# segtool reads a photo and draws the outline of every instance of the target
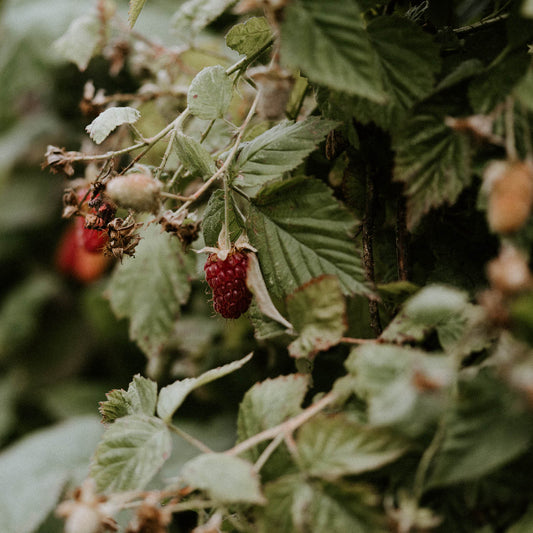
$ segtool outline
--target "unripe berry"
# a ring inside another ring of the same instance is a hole
[[[509,163],[498,161],[490,164],[485,171],[484,179],[489,190],[487,214],[488,222],[491,229],[494,233],[506,234],[516,232],[524,226],[530,214],[533,203],[533,170],[530,164],[520,161]]]
[[[109,181],[106,186],[106,193],[109,198],[123,208],[132,209],[136,211],[156,211],[159,205],[161,184],[150,175],[145,173],[132,172],[123,176],[119,176]]]
[[[216,253],[211,254],[208,258],[204,267],[206,276],[206,280],[213,292],[213,304],[215,311],[225,318],[234,319],[238,318],[241,314],[247,311],[251,302],[252,295],[246,284],[248,260],[247,254],[243,252],[233,251],[228,254],[225,260],[221,260]]]

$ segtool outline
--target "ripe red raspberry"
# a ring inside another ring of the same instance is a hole
[[[236,319],[249,308],[252,296],[246,284],[246,279],[248,262],[248,258],[246,254],[238,251],[234,251],[229,253],[226,259],[221,261],[215,252],[209,256],[206,262],[204,269],[206,276],[206,280],[213,292],[213,303],[215,311],[225,318]]]
[[[101,230],[91,229],[85,227],[85,219],[79,216],[76,220],[76,233],[78,244],[84,248],[87,252],[94,253],[100,253],[108,240],[108,236],[106,232]]]

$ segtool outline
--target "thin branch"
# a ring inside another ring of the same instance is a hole
[[[197,439],[188,433],[176,426],[172,424],[167,424],[167,427],[173,432],[180,436],[190,444],[199,450],[204,453],[213,453],[213,450],[212,450],[202,442]]]
[[[410,261],[409,252],[409,233],[407,229],[406,217],[407,213],[406,206],[406,202],[404,196],[400,193],[397,202],[396,236],[396,247],[397,261],[398,279],[402,281],[407,281],[409,278],[409,265]]]
[[[255,463],[253,468],[255,472],[259,472],[275,450],[276,450],[279,445],[284,439],[284,434],[280,433],[268,445],[260,456]]]
[[[341,337],[340,342],[350,344],[376,344],[378,340],[374,339],[358,338],[345,337]]]
[[[453,32],[457,34],[461,34],[468,33],[475,31],[484,27],[504,20],[508,18],[508,13],[506,13],[501,15],[488,19],[480,21],[471,25],[466,26],[454,29]]]
[[[224,453],[230,455],[238,455],[261,443],[261,442],[275,438],[280,434],[284,434],[291,433],[325,408],[337,400],[337,395],[333,391],[324,396],[318,401],[310,406],[298,415],[276,426],[267,429],[253,436],[246,440],[241,442]]]

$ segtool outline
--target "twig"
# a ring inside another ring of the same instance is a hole
[[[241,442],[224,453],[230,455],[238,455],[266,440],[274,439],[280,434],[286,434],[294,431],[333,402],[337,400],[337,395],[333,391],[324,396],[318,401],[310,406],[298,415],[276,426],[267,429],[253,436],[246,440]]]
[[[275,450],[276,450],[279,445],[284,439],[284,434],[280,433],[274,438],[264,450],[260,456],[255,463],[253,468],[255,472],[259,472]]]
[[[357,338],[345,337],[341,337],[340,342],[350,344],[374,344],[378,341],[375,339]]]
[[[214,453],[211,449],[203,443],[188,433],[176,426],[172,424],[167,424],[168,428],[175,433],[181,437],[193,446],[199,450],[204,453]]]
[[[469,33],[473,31],[477,30],[483,27],[499,22],[508,18],[508,14],[507,13],[488,19],[480,21],[471,25],[465,26],[457,28],[452,31],[457,34]]]

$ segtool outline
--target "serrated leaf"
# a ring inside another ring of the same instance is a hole
[[[100,30],[101,24],[99,20],[96,16],[88,15],[84,15],[73,20],[64,35],[54,42],[53,47],[67,59],[75,63],[78,67],[80,71],[84,71],[87,67],[91,58],[94,56],[99,46],[101,38]]]
[[[24,280],[20,285],[16,286],[4,297],[0,310],[0,358],[12,353],[31,338],[38,326],[40,313],[44,305],[60,292],[61,286],[58,279],[48,274],[39,273],[31,276]]]
[[[353,422],[344,415],[340,414],[335,416],[316,416],[299,429],[297,440],[297,445],[301,466],[308,474],[332,481],[342,476],[355,474],[378,469],[400,457],[408,448],[406,441],[387,431],[369,428]]]
[[[386,98],[377,62],[376,54],[372,47],[357,3],[353,0],[325,4],[323,0],[299,0],[290,3],[285,9],[281,37],[281,56],[283,61],[291,66],[299,68],[310,80],[334,89],[361,96],[376,102],[384,102]]]
[[[355,394],[367,402],[368,422],[374,426],[392,426],[403,434],[410,436],[417,436],[435,424],[446,406],[448,391],[454,375],[454,358],[435,354],[428,355],[423,351],[398,346],[381,344],[369,345],[361,346],[353,350],[344,364],[354,378],[353,385]]]
[[[456,402],[446,421],[444,441],[434,460],[432,471],[428,481],[428,487],[445,486],[479,478],[513,459],[530,447],[533,434],[533,423],[530,414],[513,391],[509,390],[504,384],[498,381],[487,372],[483,372],[469,381],[465,380],[459,383],[459,391]]]
[[[302,410],[301,406],[309,385],[309,377],[302,374],[290,374],[261,382],[256,384],[246,392],[240,405],[238,417],[238,442],[243,441],[264,430],[275,426],[290,418],[299,414]],[[260,455],[255,447],[251,455],[255,460]]]
[[[299,337],[288,346],[289,354],[294,357],[311,357],[320,351],[326,350],[338,343],[346,330],[346,305],[338,279],[334,276],[325,275],[314,279],[298,289],[287,297],[287,313],[292,324],[298,333]]]
[[[466,314],[468,303],[466,294],[456,289],[439,285],[432,285],[424,288],[407,301],[401,311],[389,324],[380,337],[383,341],[400,344],[410,341],[421,341],[433,331],[436,330],[443,347],[449,347],[453,342],[453,338],[458,339],[463,332],[467,321]],[[456,330],[454,335],[451,328]]]
[[[196,140],[180,132],[176,135],[175,146],[176,151],[179,158],[184,167],[192,173],[204,177],[210,176],[216,172],[216,166],[214,160],[206,149]]]
[[[91,476],[95,479],[98,491],[103,492],[113,492],[143,489],[158,471],[169,456],[171,451],[171,440],[169,430],[163,421],[156,417],[138,414],[127,416],[116,420],[106,431],[96,450],[91,467]]]
[[[130,0],[129,2],[128,19],[130,28],[133,28],[138,17],[146,1],[147,0]]]
[[[336,126],[337,122],[326,120],[322,120],[318,117],[310,117],[303,121],[294,123],[285,121],[275,126],[244,145],[238,157],[234,170],[244,177],[243,181],[236,181],[241,188],[255,190],[261,185],[280,176],[284,173],[296,168],[308,154],[312,152],[331,130]]]
[[[129,386],[127,391],[121,390],[114,390],[106,394],[107,400],[100,403],[99,408],[104,423],[108,423],[112,422],[116,419],[127,415],[140,414],[144,414],[149,416],[154,415],[157,401],[157,383],[138,374],[136,374]]]
[[[233,90],[233,83],[221,65],[207,67],[200,71],[191,82],[187,97],[188,106],[191,113],[199,118],[207,120],[222,118],[228,109],[232,98]]]
[[[417,109],[395,136],[393,146],[396,151],[395,160],[394,179],[405,184],[404,192],[407,197],[407,222],[409,230],[414,228],[423,216],[431,209],[446,203],[453,203],[462,191],[472,183],[470,168],[470,146],[468,137],[449,128],[444,121],[446,115],[454,116],[454,111],[441,106],[426,104]]]
[[[274,532],[279,533],[293,533],[297,531],[309,531],[315,533],[350,532],[361,532],[384,533],[390,530],[385,527],[383,514],[377,507],[378,497],[366,486],[360,486],[353,483],[347,484],[338,483],[334,485],[308,480],[299,475],[293,475],[284,477],[264,487],[268,503],[260,517],[260,533]]]
[[[253,464],[243,459],[221,453],[211,453],[200,455],[186,463],[182,469],[180,477],[190,486],[206,491],[211,498],[219,502],[232,503],[241,503],[264,504],[265,500],[262,494],[258,475],[253,468]]]
[[[236,51],[240,54],[245,55],[249,57],[258,52],[270,42],[273,38],[273,34],[267,19],[264,17],[252,17],[244,22],[233,26],[226,35],[225,40],[228,47]]]
[[[163,420],[167,421],[171,420],[172,416],[192,390],[231,373],[239,369],[251,359],[253,352],[241,359],[210,370],[195,378],[186,378],[175,382],[161,389],[157,405],[157,413]]]
[[[331,274],[338,277],[344,294],[360,293],[367,295],[370,291],[364,281],[364,274],[359,256],[350,234],[356,222],[352,215],[333,198],[331,191],[325,184],[317,180],[303,177],[291,179],[265,188],[249,206],[246,222],[246,231],[252,245],[257,249],[262,271],[268,290],[277,297],[283,297],[309,281],[324,274]]]
[[[67,482],[78,484],[86,475],[91,455],[102,433],[102,427],[97,418],[84,416],[67,421],[32,433],[3,450],[0,456],[0,477],[2,488],[0,492],[0,530],[4,533],[33,533],[55,507]]]
[[[216,246],[218,238],[224,223],[224,191],[220,189],[215,191],[210,197],[204,215],[202,226],[203,233],[206,246]],[[232,198],[229,199],[229,219],[228,223],[231,242],[236,242],[242,232],[242,228],[236,213],[236,209]]]
[[[237,1],[235,0],[188,0],[181,5],[173,17],[173,24],[176,34],[184,41],[190,41],[195,37],[209,24],[216,19],[228,8]]]
[[[97,144],[99,144],[105,140],[111,132],[119,126],[127,123],[131,124],[136,122],[140,117],[140,112],[136,109],[129,107],[112,107],[105,110],[85,128],[86,130],[93,141]]]
[[[135,258],[129,257],[125,258],[112,275],[108,289],[108,295],[114,312],[119,318],[128,317],[130,321],[130,336],[149,357],[157,357],[172,334],[174,324],[180,313],[180,306],[187,301],[190,293],[190,280],[195,270],[195,258],[183,252],[178,240],[162,232],[155,224],[145,228],[141,233],[142,238],[136,249]]]

